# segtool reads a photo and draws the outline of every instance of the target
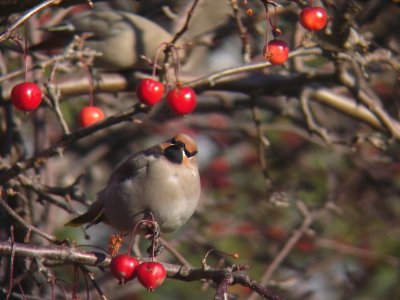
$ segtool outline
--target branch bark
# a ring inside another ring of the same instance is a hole
[[[111,261],[111,257],[107,254],[95,251],[89,251],[79,250],[73,247],[61,246],[41,246],[29,244],[13,243],[9,241],[0,241],[0,254],[11,255],[12,251],[17,256],[30,257],[34,257],[46,260],[52,260],[61,261],[66,264],[74,263],[78,263],[90,266],[103,267],[108,267]],[[163,264],[167,271],[167,276],[170,278],[187,282],[196,281],[204,279],[208,280],[212,280],[216,282],[222,282],[224,278],[229,278],[228,285],[240,284],[250,288],[265,298],[271,300],[283,300],[285,299],[268,289],[262,286],[248,276],[239,272],[233,272],[227,268],[221,269],[216,269],[210,268],[205,270],[202,268],[192,268],[165,263]]]

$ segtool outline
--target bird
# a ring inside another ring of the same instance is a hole
[[[142,58],[143,56],[150,60],[154,60],[158,49],[165,43],[170,43],[174,38],[174,34],[180,31],[186,19],[187,12],[192,4],[182,1],[177,18],[180,22],[176,22],[170,32],[152,20],[131,12],[108,9],[93,9],[68,17],[59,24],[44,29],[49,35],[41,42],[30,47],[30,53],[43,50],[64,49],[68,43],[72,41],[73,36],[87,33],[91,35],[85,42],[85,46],[102,54],[94,59],[94,66],[107,71],[120,71],[136,69],[151,69],[149,61]],[[201,2],[191,18],[190,26],[184,31],[182,39],[178,40],[175,45],[179,50],[180,63],[187,69],[194,69],[204,67],[204,62],[207,58],[208,48],[204,42],[199,43],[202,37],[206,35],[214,35],[216,30],[231,20],[232,11],[230,6],[223,1],[206,0]],[[159,63],[164,60],[164,52],[160,51]],[[171,27],[164,23],[164,27]]]
[[[96,67],[112,71],[132,69],[144,69],[149,68],[149,62],[141,57],[142,55],[148,59],[153,60],[158,50],[163,43],[168,43],[173,39],[172,35],[163,28],[154,22],[137,14],[119,11],[109,10],[98,10],[94,9],[73,16],[59,24],[48,28],[43,28],[51,35],[39,43],[33,46],[28,49],[32,52],[43,50],[55,49],[65,47],[74,35],[90,34],[90,37],[85,40],[85,46],[101,53],[101,56],[95,58],[94,63]],[[163,59],[163,54],[161,50],[159,60]]]
[[[140,151],[126,158],[115,170],[110,176],[106,185],[98,194],[97,200],[90,205],[88,211],[68,222],[65,226],[79,226],[87,223],[89,227],[102,221],[121,232],[132,231],[138,223],[150,214],[159,227],[161,232],[171,232],[176,230],[186,223],[193,214],[198,204],[201,192],[200,179],[197,163],[197,155],[198,151],[196,141],[188,135],[180,132],[175,136],[150,148]]]

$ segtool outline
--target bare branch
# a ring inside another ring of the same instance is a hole
[[[87,128],[83,128],[64,136],[58,143],[46,149],[34,156],[25,160],[21,161],[4,171],[0,175],[0,182],[5,182],[36,165],[44,163],[49,158],[60,154],[69,146],[73,143],[87,136],[103,129],[122,122],[130,121],[133,116],[139,113],[148,111],[148,108],[138,105],[131,109],[118,115],[109,117],[105,120]]]
[[[14,30],[15,30],[26,22],[30,17],[44,9],[51,6],[55,6],[60,4],[63,0],[47,0],[43,2],[42,2],[35,7],[29,10],[20,17],[9,27],[3,32],[0,35],[0,43],[4,41],[10,37]]]
[[[192,5],[189,10],[187,14],[185,22],[181,29],[178,31],[170,42],[170,44],[175,44],[183,35],[189,28],[190,24],[190,21],[197,6],[201,0],[194,0]]]
[[[40,236],[46,239],[51,242],[57,243],[59,242],[57,238],[51,235],[46,233],[39,229],[28,223],[13,210],[1,196],[0,199],[0,204],[7,213],[15,220],[22,225],[27,229],[38,234]]]
[[[44,246],[30,245],[17,243],[13,244],[6,241],[0,241],[0,254],[10,255],[12,251],[15,251],[15,255],[27,257],[35,257],[48,260],[60,260],[67,264],[70,263],[77,263],[91,266],[104,267],[108,267],[112,257],[103,253],[92,251],[83,251],[65,246]],[[225,284],[240,284],[250,288],[261,295],[270,300],[283,300],[285,299],[266,288],[263,288],[253,280],[246,275],[225,269],[217,269],[209,268],[205,270],[201,268],[196,269],[164,263],[163,264],[168,273],[168,277],[188,282],[204,279],[212,280],[216,282],[221,282],[226,277]]]
[[[274,259],[268,267],[260,280],[261,284],[265,286],[271,278],[273,274],[279,266],[285,259],[288,256],[292,249],[304,234],[318,217],[320,217],[323,212],[328,208],[329,202],[325,206],[319,210],[314,212],[307,213],[303,220],[301,225],[293,232],[292,236],[288,239],[283,247],[279,253]],[[257,294],[253,293],[247,300],[254,300],[257,298]]]
[[[301,107],[308,126],[308,128],[311,132],[315,133],[321,137],[325,142],[325,143],[329,145],[333,143],[332,139],[329,135],[327,129],[322,127],[318,125],[313,116],[311,109],[309,105],[309,97],[310,91],[306,88],[305,88],[300,97]]]
[[[242,49],[243,59],[245,63],[249,63],[251,60],[251,49],[249,41],[246,27],[244,25],[240,16],[240,12],[239,7],[237,3],[237,0],[230,0],[229,2],[233,10],[234,15],[238,29],[240,38],[241,38],[242,42]]]

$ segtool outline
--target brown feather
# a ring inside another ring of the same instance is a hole
[[[88,211],[81,215],[71,220],[64,225],[65,226],[77,227],[82,225],[88,223],[88,227],[92,225],[96,224],[104,220],[103,211],[104,207],[100,201],[96,201],[89,207]]]

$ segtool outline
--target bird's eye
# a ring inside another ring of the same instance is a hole
[[[183,154],[182,149],[180,145],[172,145],[168,147],[167,147],[164,152],[166,158],[170,161],[177,164],[181,164],[183,160]]]

